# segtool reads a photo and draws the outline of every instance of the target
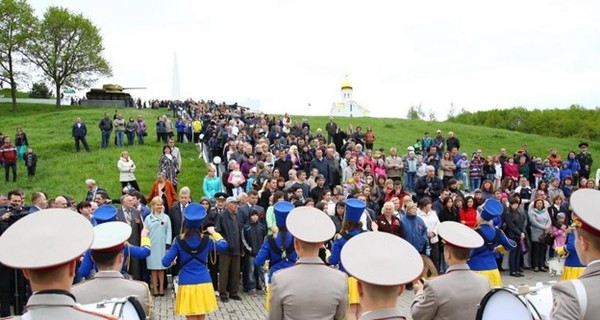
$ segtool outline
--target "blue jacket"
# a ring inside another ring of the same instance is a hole
[[[401,223],[403,235],[403,238],[411,244],[419,253],[424,253],[428,242],[427,227],[423,219],[417,216],[412,216],[407,214],[401,219]]]
[[[516,247],[516,243],[512,240],[508,239],[502,230],[489,225],[482,225],[478,228],[483,235],[484,241],[484,245],[471,251],[471,259],[467,262],[472,271],[480,271],[493,270],[497,269],[496,257],[496,253],[494,250],[499,246],[503,246],[497,250],[501,252],[503,247],[507,251],[511,251]],[[499,234],[499,238],[498,241],[494,241],[498,230]]]
[[[280,270],[293,266],[296,262],[298,258],[297,254],[295,250],[292,253],[286,252],[286,258],[282,259],[281,255],[273,251],[271,248],[267,237],[264,241],[255,259],[255,266],[261,267],[267,261],[265,260],[270,260],[271,265],[269,272],[269,282],[270,282],[274,273]],[[286,232],[285,246],[286,248],[291,247],[293,248],[293,236],[288,232]],[[278,248],[281,248],[282,244],[282,232],[278,232],[275,242]]]
[[[220,234],[216,233],[210,237],[206,247],[195,258],[181,248],[178,241],[173,241],[173,243],[169,250],[163,258],[162,263],[164,267],[169,267],[176,257],[182,266],[179,272],[179,285],[189,285],[207,283],[211,283],[211,277],[206,265],[209,252],[213,250],[221,251],[228,249],[228,243],[224,240]],[[183,240],[192,248],[195,248],[199,246],[201,242],[201,238],[197,235],[193,235],[191,238]]]
[[[348,232],[349,238],[347,241],[341,234],[336,235],[335,239],[333,243],[331,254],[327,262],[332,265],[339,265],[339,270],[346,272],[346,271],[342,264],[340,260],[341,254],[342,249],[346,242],[354,236],[359,234],[364,231],[361,229],[355,229]]]
[[[583,265],[578,257],[575,247],[575,237],[574,232],[572,232],[567,235],[567,240],[564,247],[565,250],[568,255],[566,258],[564,266],[567,267],[585,267],[585,265]]]
[[[127,244],[123,250],[124,255],[125,259],[123,263],[122,272],[127,273],[127,266],[126,264],[129,257],[137,259],[143,259],[150,256],[151,252],[150,248],[145,246],[140,247]],[[92,269],[97,269],[91,257],[91,250],[87,250],[77,272],[77,278],[89,278]]]

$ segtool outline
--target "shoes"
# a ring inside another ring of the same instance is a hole
[[[544,272],[548,272],[548,269],[546,267],[542,267],[541,269],[540,267],[540,271]]]
[[[520,275],[518,273],[512,272],[510,274],[511,277],[520,277]]]
[[[214,292],[216,297],[219,297],[220,295],[219,291],[216,291]]]
[[[243,299],[238,295],[232,295],[230,298],[237,301],[241,301]]]
[[[520,277],[525,277],[523,273],[519,272],[517,272],[517,275]]]
[[[228,302],[229,300],[230,299],[226,296],[220,296],[220,300],[224,303]]]
[[[257,295],[257,294],[255,289],[252,289],[249,291],[249,295],[253,297],[256,297]]]
[[[261,291],[264,289],[262,287],[258,286],[256,287],[256,291]]]
[[[540,272],[540,269],[538,267],[534,267],[533,270],[535,272]]]

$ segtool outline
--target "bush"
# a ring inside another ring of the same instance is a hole
[[[41,82],[37,82],[32,85],[32,88],[29,94],[29,97],[32,98],[47,99],[51,98],[51,93],[49,89],[45,83]]]

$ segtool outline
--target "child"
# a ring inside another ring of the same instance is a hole
[[[246,193],[249,193],[251,190],[256,189],[258,190],[260,188],[256,188],[255,184],[254,186],[257,176],[257,169],[256,167],[252,167],[249,172],[247,181],[246,186]]]
[[[467,154],[466,153],[462,153],[460,158],[457,162],[456,164],[457,172],[456,176],[458,177],[458,180],[462,181],[465,193],[469,191],[469,188],[467,176],[467,170],[470,166],[470,164],[467,158]]]
[[[234,197],[237,197],[241,192],[242,194],[243,190],[242,186],[246,181],[246,180],[242,173],[238,164],[236,163],[231,164],[232,170],[229,175],[228,179],[228,183],[232,184],[233,185],[232,192]]]
[[[256,296],[256,290],[261,287],[260,285],[261,275],[260,268],[255,266],[255,259],[261,247],[263,240],[266,236],[266,228],[262,223],[258,223],[259,219],[259,212],[256,210],[252,210],[249,218],[249,222],[245,224],[243,228],[242,241],[246,253],[243,260],[244,268],[245,272],[244,273],[246,288],[245,288],[251,296]]]
[[[560,171],[560,179],[561,183],[564,182],[564,181],[567,176],[571,177],[573,176],[573,172],[570,167],[569,164],[570,163],[566,161],[562,163],[562,168]]]
[[[27,152],[23,154],[23,159],[27,168],[27,171],[28,177],[34,177],[35,175],[36,168],[37,162],[37,156],[33,151],[30,145],[27,148]]]
[[[563,191],[564,195],[566,199],[570,198],[572,192],[572,188],[573,178],[570,176],[566,176],[562,183],[562,187],[561,188]]]
[[[567,225],[565,224],[565,220],[566,218],[565,213],[561,212],[560,211],[557,215],[557,221],[560,225],[560,229],[556,226],[552,225],[552,234],[554,238],[554,240],[553,249],[557,250],[559,248],[564,246],[566,242],[567,230]]]

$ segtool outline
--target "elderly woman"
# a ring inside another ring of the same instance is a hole
[[[427,227],[427,236],[429,240],[429,247],[430,249],[427,255],[429,256],[438,270],[440,270],[440,261],[439,238],[437,234],[437,229],[440,223],[437,213],[432,208],[432,200],[428,198],[424,198],[418,201],[418,206],[417,215],[424,221]]]
[[[400,221],[398,217],[394,215],[394,203],[390,201],[385,203],[384,204],[382,210],[382,214],[377,217],[375,222],[378,226],[378,231],[385,232],[393,234],[397,236],[402,237],[402,229]]]
[[[547,271],[544,262],[547,249],[546,240],[547,235],[551,235],[551,224],[552,222],[549,214],[547,210],[543,199],[538,198],[534,201],[533,206],[529,209],[528,216],[531,227],[532,255],[532,266],[534,272]]]

